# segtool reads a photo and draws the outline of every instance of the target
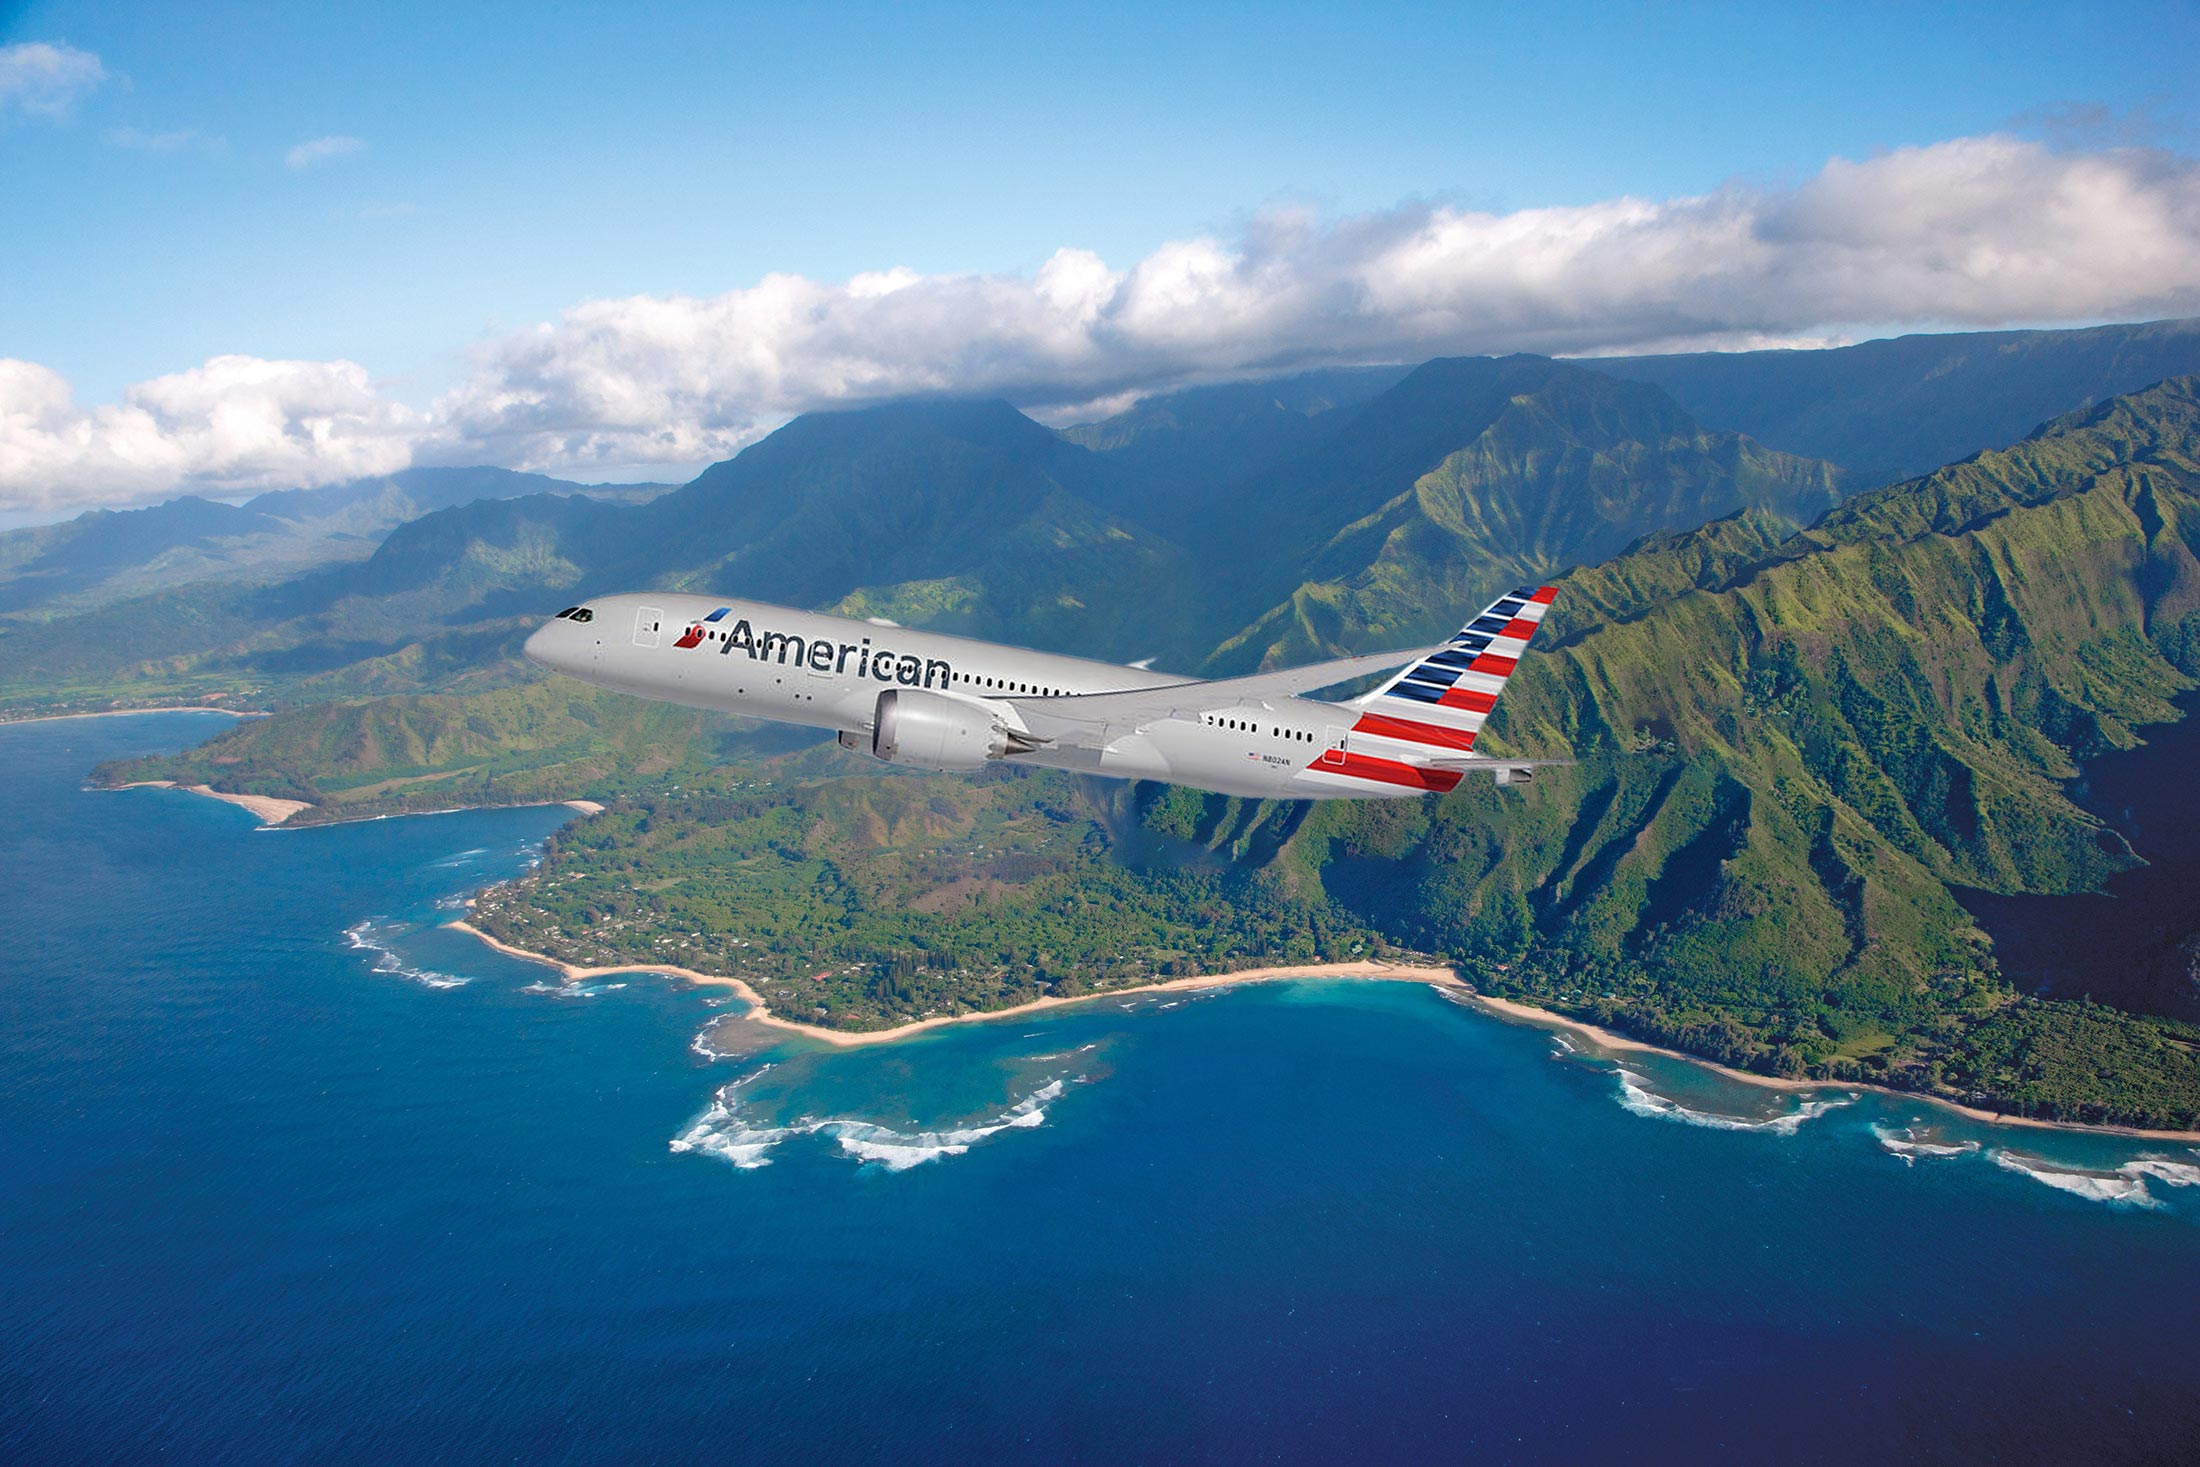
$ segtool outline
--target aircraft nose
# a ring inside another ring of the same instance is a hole
[[[560,634],[570,629],[554,619],[543,624],[524,642],[523,651],[525,656],[536,663],[553,670],[565,670],[566,659],[559,655],[560,645],[564,639]]]

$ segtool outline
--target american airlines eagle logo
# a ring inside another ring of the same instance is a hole
[[[850,659],[854,659],[853,676],[888,684],[929,688],[950,686],[955,678],[951,664],[944,659],[926,658],[873,646],[868,635],[855,642],[835,642],[768,630],[756,631],[745,617],[725,628],[724,624],[732,608],[723,606],[690,625],[673,646],[690,650],[711,642],[720,655],[744,654],[754,661],[769,661],[831,675],[850,675]]]

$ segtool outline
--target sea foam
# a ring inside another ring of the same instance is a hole
[[[1631,1113],[1713,1129],[1767,1133],[1794,1136],[1804,1123],[1839,1107],[1853,1103],[1858,1098],[1852,1094],[1830,1099],[1806,1098],[1793,1111],[1773,1117],[1755,1118],[1693,1110],[1648,1089],[1645,1077],[1621,1065],[1615,1069],[1620,1082],[1620,1104]]]
[[[1998,1166],[2075,1195],[2115,1206],[2156,1209],[2163,1205],[2146,1187],[2149,1166],[2164,1165],[2181,1170],[2192,1170],[2177,1163],[2158,1163],[2148,1160],[2130,1162],[2108,1172],[2058,1166],[2042,1158],[1995,1147],[1985,1153]]]
[[[744,1116],[739,1091],[772,1066],[767,1066],[722,1088],[705,1111],[669,1144],[674,1153],[695,1152],[715,1156],[745,1170],[770,1165],[769,1151],[792,1136],[823,1134],[833,1136],[846,1156],[896,1173],[943,1157],[962,1155],[975,1145],[1006,1130],[1037,1128],[1046,1118],[1045,1106],[1065,1093],[1066,1081],[1057,1077],[986,1122],[947,1130],[904,1132],[878,1123],[850,1117],[807,1117],[782,1125],[755,1124]]]
[[[2200,1186],[2200,1165],[2154,1157],[2142,1157],[2126,1164],[2118,1170],[2128,1175],[2153,1178],[2173,1187]]]
[[[343,933],[353,950],[374,952],[377,956],[372,966],[373,972],[407,979],[435,989],[450,989],[465,986],[471,979],[409,964],[390,944],[374,921],[369,919],[355,924]]]
[[[1914,1125],[1899,1130],[1874,1121],[1869,1129],[1887,1151],[1898,1157],[1907,1165],[1913,1165],[1920,1158],[1942,1158],[1973,1153],[1980,1149],[1978,1142],[1969,1140],[1958,1143],[1935,1142],[1921,1139]]]

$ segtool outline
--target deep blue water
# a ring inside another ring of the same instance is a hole
[[[1103,1004],[854,1052],[756,1046],[712,995],[644,976],[559,996],[530,968],[437,927],[453,897],[517,868],[566,811],[500,811],[263,833],[241,812],[182,792],[84,792],[93,762],[203,738],[210,722],[176,715],[0,728],[0,1381],[0,1460],[21,1461],[1056,1459],[2174,1460],[2200,1445],[2200,1187],[2189,1148],[1954,1123],[1919,1104],[1828,1089],[1812,1109],[1672,1063],[1590,1061],[1417,987],[1322,982]],[[1900,1156],[1903,1140],[1963,1149]]]

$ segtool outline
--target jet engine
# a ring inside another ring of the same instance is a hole
[[[896,689],[882,692],[877,700],[870,752],[886,762],[939,771],[970,771],[1009,754],[1025,752],[1036,746],[1029,738],[1003,725],[987,708],[972,702],[925,691]]]

